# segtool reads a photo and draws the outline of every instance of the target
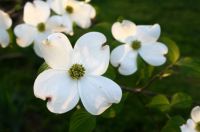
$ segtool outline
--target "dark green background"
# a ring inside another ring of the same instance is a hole
[[[42,132],[46,131],[51,132],[67,132],[69,127],[69,118],[73,111],[61,115],[57,115],[49,112],[46,107],[46,103],[40,99],[36,99],[33,94],[33,85],[34,81],[37,76],[37,71],[43,60],[37,57],[34,53],[31,47],[24,49],[22,49],[16,46],[14,41],[8,48],[4,49],[0,48],[0,132]],[[94,5],[97,10],[97,16],[92,29],[101,30],[111,39],[110,30],[111,25],[121,16],[126,19],[131,20],[137,24],[149,24],[160,23],[162,30],[162,36],[167,36],[174,40],[178,45],[181,51],[181,56],[184,57],[189,56],[198,60],[200,56],[200,0],[92,0],[91,4]],[[163,113],[149,109],[145,106],[147,97],[141,95],[129,94],[129,95],[121,112],[117,114],[115,118],[109,118],[97,117],[97,125],[94,131],[97,132],[159,132],[166,123],[168,119]],[[200,78],[198,77],[199,73],[191,73],[184,69],[177,69],[175,75],[172,76],[161,81],[157,81],[151,88],[153,90],[162,93],[170,95],[176,92],[184,92],[192,96],[193,100],[195,100],[193,105],[199,104],[200,100]],[[0,6],[2,10],[9,11],[16,7],[22,8],[25,1],[19,0],[0,0]],[[177,114],[182,115],[185,119],[189,118],[191,107],[183,110],[176,110],[170,113],[172,116]],[[12,15],[15,25],[22,22],[22,10],[19,10]],[[74,37],[70,38],[73,43],[80,36],[88,31],[82,29],[76,28]],[[94,27],[99,25],[106,29],[105,30]]]

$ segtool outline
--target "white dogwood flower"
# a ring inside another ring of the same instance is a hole
[[[42,41],[48,37],[48,35],[49,35],[54,32],[59,32],[72,33],[72,26],[70,21],[66,17],[58,16],[54,16],[50,17],[50,9],[49,5],[45,2],[40,0],[36,0],[32,2],[34,3],[28,2],[26,3],[24,7],[24,14],[23,19],[25,23],[23,24],[17,25],[14,30],[15,34],[17,37],[17,44],[22,47],[26,47],[33,43],[34,43],[34,49],[37,55],[41,57],[42,57],[42,54],[40,50],[40,46]]]
[[[71,43],[65,35],[61,33],[55,33],[49,36],[42,46],[42,50],[45,61],[51,68],[42,72],[35,81],[34,86],[34,92],[35,96],[39,98],[47,101],[47,107],[51,112],[56,113],[64,113],[74,108],[78,103],[80,98],[83,105],[88,112],[94,115],[98,115],[105,111],[109,107],[114,103],[119,103],[122,96],[122,92],[120,88],[116,83],[109,79],[100,75],[105,73],[108,67],[109,63],[110,53],[108,44],[105,46],[106,38],[103,34],[96,32],[91,32],[86,34],[79,38],[73,49]]]
[[[74,21],[76,24],[82,28],[89,28],[91,25],[91,19],[92,19],[96,16],[96,12],[94,8],[89,4],[87,2],[74,0],[48,0],[48,2],[50,6],[54,12],[65,17],[71,18],[70,19],[72,24]]]
[[[10,42],[9,33],[8,35],[7,29],[9,29],[11,27],[12,23],[12,21],[8,14],[1,10],[0,11],[0,45],[4,48],[8,46]]]
[[[184,124],[179,128],[181,128],[181,132],[200,132],[200,107],[198,106],[197,106],[193,108],[191,112],[191,119],[188,119],[186,124]]]
[[[139,54],[142,57],[144,61],[153,66],[159,66],[165,63],[166,62],[166,58],[164,55],[168,53],[168,49],[163,43],[157,42],[157,41],[160,35],[160,27],[158,24],[152,25],[141,25],[137,26],[132,22],[127,20],[123,20],[121,23],[119,22],[114,23],[112,27],[112,33],[115,39],[124,44],[117,47],[112,51],[111,56],[111,64],[116,67],[118,67],[118,70],[120,74],[125,75],[130,75],[136,72],[137,70],[137,58]]]

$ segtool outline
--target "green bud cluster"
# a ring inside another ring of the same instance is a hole
[[[67,13],[72,14],[74,10],[72,6],[66,6],[65,10],[66,10]]]
[[[135,50],[137,50],[141,48],[141,42],[137,40],[136,40],[132,42],[131,47]]]
[[[200,122],[198,122],[197,124],[196,122],[196,127],[195,128],[197,132],[200,132]]]
[[[85,68],[80,64],[76,64],[72,65],[68,72],[69,72],[70,77],[75,80],[79,80],[80,78],[84,76],[85,72]]]
[[[39,23],[37,26],[38,31],[40,32],[44,32],[46,28],[45,24],[43,23]]]

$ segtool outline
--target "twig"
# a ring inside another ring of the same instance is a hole
[[[138,88],[129,88],[122,86],[120,87],[124,90],[132,93],[143,93],[149,95],[155,95],[157,94],[151,91],[145,90],[150,87],[153,83],[154,82],[158,79],[169,69],[173,66],[174,66],[174,64],[170,64],[172,65],[169,65],[164,69],[158,73],[153,76],[147,83],[145,86]]]
[[[148,90],[143,90],[140,88],[133,88],[121,87],[123,90],[129,92],[137,94],[141,93],[152,96],[155,95],[157,94],[153,92]]]

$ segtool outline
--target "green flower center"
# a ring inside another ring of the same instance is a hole
[[[72,65],[68,72],[69,72],[69,76],[70,75],[72,79],[77,80],[78,80],[82,77],[84,76],[85,72],[85,68],[80,64],[76,64]]]
[[[137,40],[136,40],[132,42],[131,47],[135,50],[137,50],[141,48],[141,42]]]
[[[197,124],[196,122],[196,127],[195,128],[197,132],[200,132],[200,122],[198,122]]]
[[[45,24],[43,23],[39,23],[37,26],[38,31],[40,32],[44,32],[46,28]]]
[[[72,6],[66,6],[66,9],[65,9],[67,13],[72,14],[74,10]]]

